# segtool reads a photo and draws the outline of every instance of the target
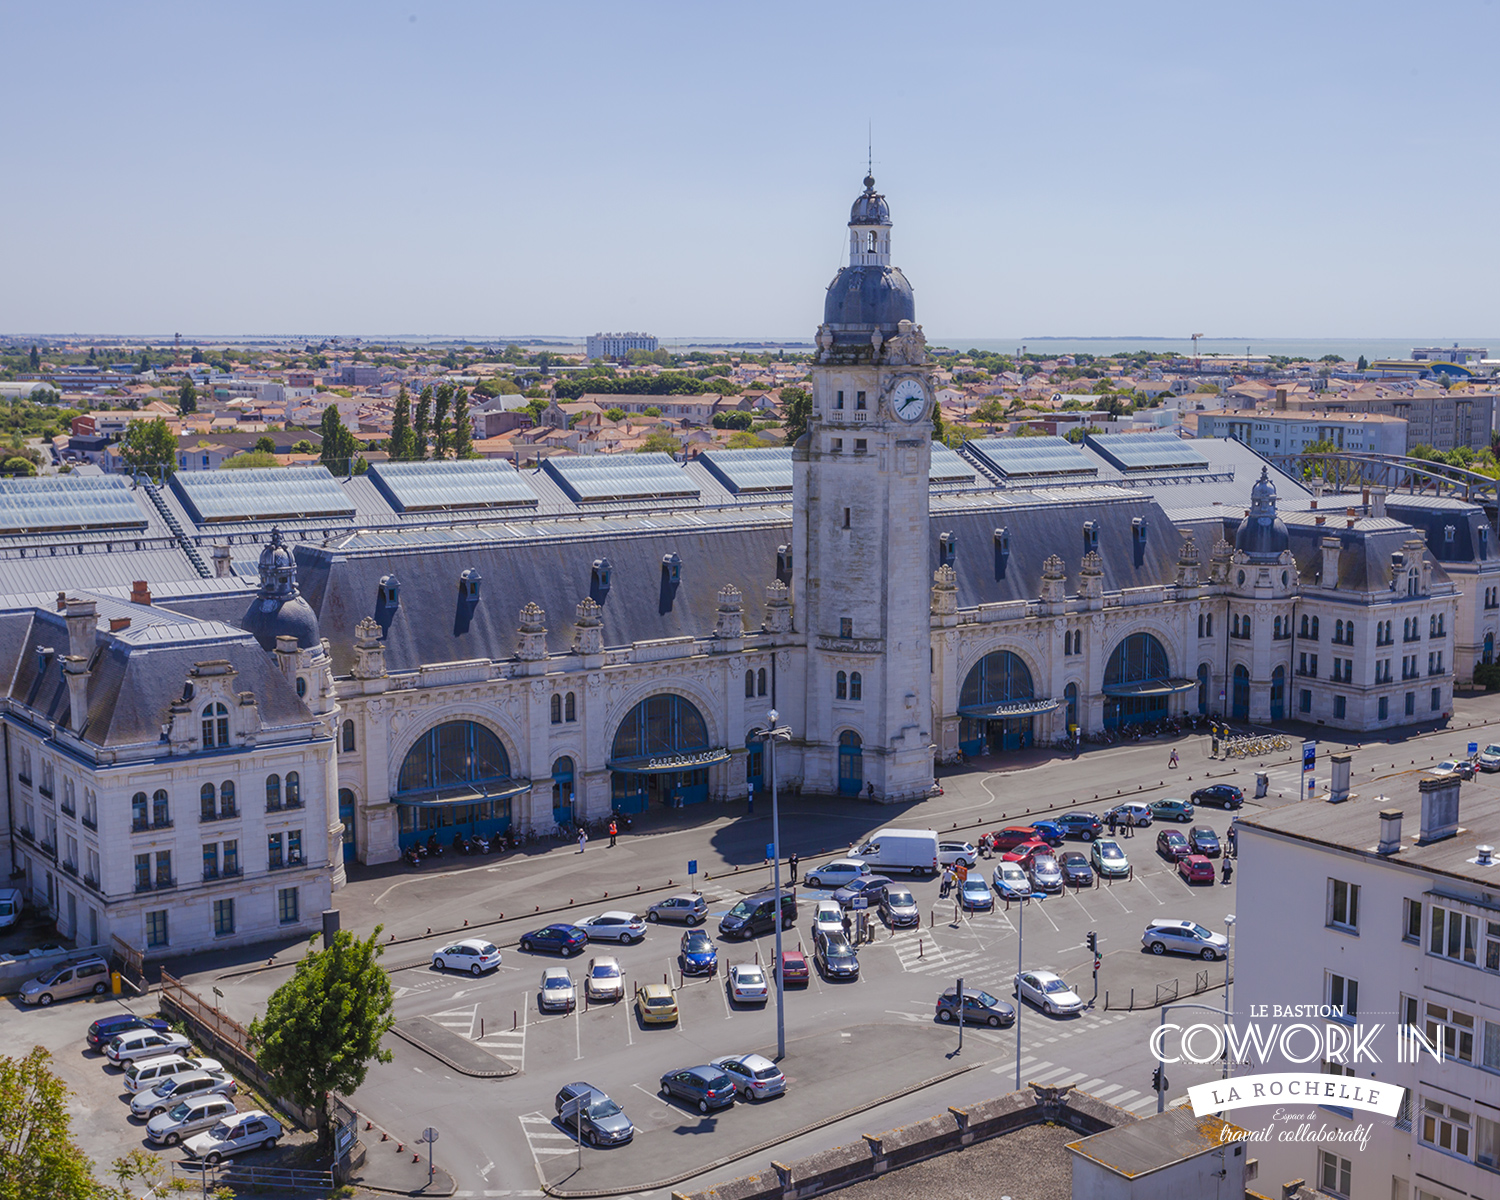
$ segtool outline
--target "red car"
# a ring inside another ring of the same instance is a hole
[[[1025,870],[1030,872],[1034,859],[1038,857],[1054,857],[1054,850],[1048,843],[1039,839],[1032,839],[1018,845],[1001,856],[1003,861],[1018,863]]]
[[[783,988],[795,985],[805,987],[809,983],[810,975],[807,959],[802,952],[787,949],[781,956]]]
[[[1178,871],[1183,880],[1189,884],[1204,882],[1212,884],[1215,877],[1214,867],[1211,860],[1201,855],[1191,854],[1178,860]]]
[[[1020,826],[1001,829],[991,835],[992,846],[995,851],[1003,853],[1014,849],[1026,842],[1033,840],[1038,840],[1035,829],[1031,826]]]
[[[1170,861],[1179,861],[1193,854],[1187,838],[1178,830],[1163,830],[1158,835],[1156,846],[1159,853]]]

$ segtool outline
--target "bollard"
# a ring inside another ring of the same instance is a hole
[[[484,1019],[485,1018],[481,1017],[481,1033],[480,1038],[483,1039],[485,1035],[485,1028]]]
[[[373,1123],[367,1119],[366,1128],[367,1131],[373,1128]]]
[[[414,1151],[412,1160],[414,1164],[420,1162],[420,1154]]]
[[[606,890],[603,895],[607,900],[609,894]]]
[[[513,1033],[518,1027],[518,1010],[513,1010]]]
[[[397,1150],[398,1154],[404,1152],[404,1143],[398,1143]]]
[[[389,1140],[389,1134],[382,1130],[381,1141],[383,1142]]]
[[[919,937],[919,959],[924,958],[924,947],[923,940]]]

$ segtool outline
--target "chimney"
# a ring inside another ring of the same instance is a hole
[[[215,578],[223,578],[233,576],[233,571],[229,546],[225,544],[216,544],[212,550],[214,572]]]
[[[88,683],[91,673],[88,669],[89,658],[83,656],[69,655],[64,658],[62,664],[65,681],[68,687],[70,708],[68,726],[73,732],[81,732],[88,716]]]
[[[146,580],[133,581],[130,599],[131,603],[148,606],[152,605],[152,597]]]
[[[1324,537],[1321,541],[1322,559],[1321,586],[1328,588],[1336,588],[1338,584],[1338,568],[1341,545],[1339,539],[1331,537]]]
[[[1383,519],[1386,515],[1386,503],[1387,491],[1385,487],[1376,485],[1370,488],[1370,516]]]
[[[57,593],[56,606],[56,611],[64,611],[67,606],[67,599],[66,592],[60,591]]]
[[[1371,490],[1369,486],[1364,486],[1361,491],[1362,497],[1362,506],[1368,508],[1371,498]]]
[[[1320,478],[1316,477],[1309,482],[1315,499],[1321,497],[1324,489],[1324,480]]]
[[[129,628],[131,624],[131,619],[127,617],[122,618],[110,618],[109,625],[109,632],[114,633],[121,632]]]
[[[1326,524],[1326,515],[1319,515],[1315,517],[1315,526],[1322,526]]]
[[[68,656],[80,658],[86,662],[93,654],[97,619],[95,602],[70,599],[66,602],[65,615],[69,641]]]
[[[1421,825],[1419,841],[1423,844],[1442,840],[1455,835],[1458,827],[1460,781],[1457,775],[1437,778],[1423,778],[1418,782],[1421,801]]]
[[[1377,852],[1383,855],[1390,855],[1399,851],[1400,845],[1403,810],[1388,809],[1380,811],[1380,832]]]

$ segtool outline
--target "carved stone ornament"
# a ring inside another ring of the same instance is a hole
[[[1080,570],[1082,575],[1089,576],[1103,576],[1103,565],[1102,558],[1097,551],[1091,550],[1084,555]]]
[[[545,611],[534,602],[530,602],[520,610],[516,657],[523,661],[538,661],[547,658],[545,618]]]
[[[1179,557],[1179,563],[1183,565],[1196,564],[1200,561],[1200,552],[1193,538],[1189,535],[1184,541],[1181,547]]]
[[[820,351],[820,360],[827,360],[835,341],[834,333],[827,323],[820,325],[816,337],[816,341]]]
[[[789,589],[783,581],[777,579],[767,585],[765,612],[763,627],[764,632],[775,634],[785,634],[792,631],[793,615]]]
[[[353,677],[359,679],[378,679],[386,674],[381,626],[371,617],[366,616],[357,624],[355,634],[355,662],[350,670]]]
[[[951,565],[943,564],[934,573],[934,582],[931,595],[931,613],[937,616],[946,616],[955,614],[957,610],[956,573]]]
[[[586,656],[602,654],[604,649],[602,623],[599,617],[600,607],[590,596],[579,602],[576,608],[575,635],[573,649],[575,653]]]
[[[880,330],[877,326],[872,332],[871,337],[871,343],[875,356],[878,360],[884,340]]]
[[[927,360],[925,336],[920,325],[916,325],[909,320],[904,319],[899,323],[897,336],[892,339],[887,347],[887,356],[890,363],[896,365],[924,365]]]
[[[742,593],[732,585],[726,585],[718,591],[718,601],[715,636],[721,639],[737,639],[743,637],[742,602]]]
[[[1043,562],[1043,579],[1065,579],[1065,565],[1059,556],[1052,554]]]

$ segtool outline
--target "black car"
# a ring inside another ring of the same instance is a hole
[[[1094,880],[1094,873],[1088,859],[1081,851],[1069,850],[1058,856],[1057,860],[1065,886],[1080,887],[1092,887]]]
[[[1087,842],[1100,835],[1104,828],[1102,820],[1097,814],[1083,811],[1075,811],[1053,818],[1051,823],[1062,828],[1065,835]]]
[[[831,898],[845,908],[849,908],[855,897],[864,896],[872,908],[878,906],[887,888],[895,882],[887,876],[874,875],[855,879],[834,891]]]
[[[555,1106],[560,1124],[591,1146],[622,1144],[633,1139],[634,1126],[617,1103],[601,1091],[584,1082],[566,1084],[556,1096]]]
[[[963,1022],[971,1024],[986,1024],[993,1028],[1012,1026],[1016,1017],[1015,1008],[1009,1003],[981,990],[964,989]],[[939,997],[936,1007],[936,1016],[939,1021],[950,1023],[956,1019],[958,1008],[957,992],[946,992]]]
[[[702,1114],[716,1108],[733,1106],[737,1088],[726,1072],[712,1065],[703,1065],[664,1074],[660,1079],[660,1089],[663,1096],[677,1098],[694,1104]]]
[[[1211,828],[1204,826],[1194,826],[1190,831],[1188,837],[1189,845],[1192,853],[1210,857],[1219,857],[1221,853],[1221,847],[1219,839],[1215,831]]]
[[[1241,808],[1244,802],[1244,793],[1239,787],[1229,784],[1215,784],[1193,791],[1190,799],[1195,803],[1215,805],[1228,810],[1235,810]]]
[[[582,928],[567,924],[554,924],[521,936],[519,943],[520,949],[526,952],[536,951],[558,953],[564,956],[571,956],[581,952],[588,943],[588,935]]]
[[[814,959],[826,979],[856,979],[859,975],[859,964],[856,950],[842,933],[819,931],[816,937]]]
[[[160,1032],[169,1030],[171,1026],[167,1021],[155,1018],[144,1018],[126,1013],[122,1013],[102,1018],[93,1022],[88,1028],[86,1038],[88,1045],[95,1048],[104,1048],[116,1035],[148,1028]]]

